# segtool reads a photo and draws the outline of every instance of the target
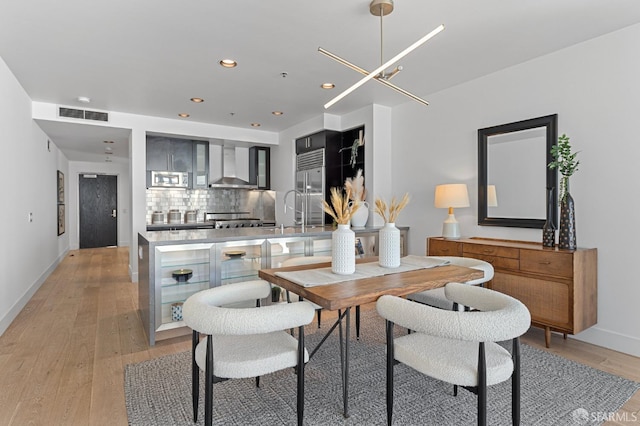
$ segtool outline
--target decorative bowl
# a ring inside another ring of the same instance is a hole
[[[192,276],[194,272],[190,269],[186,269],[182,268],[177,270],[172,271],[172,275],[174,279],[178,282],[185,282],[189,280]]]

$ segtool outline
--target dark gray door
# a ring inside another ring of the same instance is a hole
[[[79,179],[79,248],[88,248],[117,246],[117,176],[89,174],[80,174]]]

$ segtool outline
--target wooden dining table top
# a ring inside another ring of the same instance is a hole
[[[451,265],[419,269],[405,272],[391,273],[386,275],[348,280],[337,283],[306,287],[277,275],[277,272],[306,270],[330,267],[331,263],[327,262],[287,267],[266,269],[259,270],[259,277],[294,293],[328,310],[338,310],[374,302],[382,295],[389,295],[402,296],[435,288],[442,287],[450,282],[465,282],[483,277],[485,273],[481,270]],[[357,263],[377,262],[377,257],[369,257],[361,259],[357,259]]]

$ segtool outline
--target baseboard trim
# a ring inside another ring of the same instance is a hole
[[[578,340],[627,354],[638,357],[640,357],[640,338],[620,333],[594,326],[572,337]]]
[[[0,336],[4,334],[4,333],[26,305],[36,292],[62,261],[70,250],[65,250],[40,276],[27,290],[14,304],[4,316],[0,320]]]

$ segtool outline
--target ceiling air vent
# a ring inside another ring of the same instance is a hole
[[[59,116],[62,117],[72,118],[83,119],[84,117],[84,110],[75,109],[60,107],[59,110]]]
[[[59,116],[62,117],[80,119],[99,121],[108,122],[108,113],[104,112],[84,110],[64,107],[59,107]]]
[[[86,110],[84,118],[87,120],[103,121],[106,122],[108,121],[108,113],[103,112],[91,111]]]

